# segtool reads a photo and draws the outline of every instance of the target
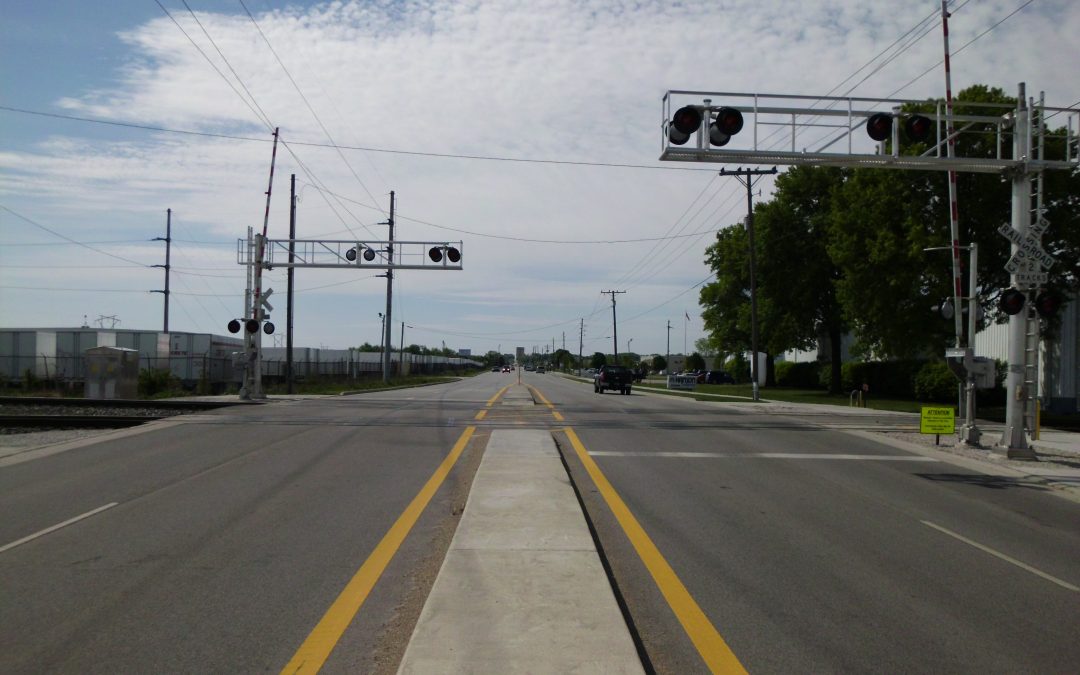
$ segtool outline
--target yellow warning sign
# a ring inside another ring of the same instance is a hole
[[[932,407],[926,406],[921,408],[920,432],[924,434],[952,434],[955,430],[955,413],[953,407]]]

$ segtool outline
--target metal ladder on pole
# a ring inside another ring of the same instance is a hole
[[[1039,396],[1040,348],[1040,319],[1034,307],[1032,302],[1026,302],[1025,309],[1024,368],[1023,373],[1023,422],[1024,428],[1031,437],[1035,434],[1036,426],[1037,404]]]

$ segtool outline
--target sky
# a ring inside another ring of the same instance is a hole
[[[289,175],[296,176],[298,239],[385,241],[390,191],[396,192],[395,240],[462,243],[462,271],[399,270],[394,278],[392,322],[395,347],[404,324],[404,343],[506,353],[560,348],[587,353],[613,351],[611,291],[616,290],[618,352],[681,353],[705,335],[698,304],[699,286],[710,278],[704,251],[718,232],[745,217],[746,188],[711,164],[660,161],[663,95],[672,90],[924,99],[945,96],[939,1],[799,0],[453,2],[449,1],[113,0],[105,4],[73,0],[0,0],[0,312],[0,327],[68,327],[84,325],[160,331],[163,320],[164,242],[167,208],[172,210],[170,329],[225,334],[228,320],[242,316],[246,269],[237,263],[237,241],[264,226],[274,127],[280,128],[267,231],[270,240],[289,237]],[[1080,4],[1074,0],[954,0],[949,21],[953,92],[976,83],[997,86],[1014,96],[1019,82],[1054,106],[1074,106],[1080,97]],[[370,269],[296,270],[295,345],[336,349],[379,342],[387,282]],[[264,278],[274,294],[275,343],[285,340],[285,269],[274,268]],[[755,199],[768,199],[773,181],[766,177],[755,188]]]

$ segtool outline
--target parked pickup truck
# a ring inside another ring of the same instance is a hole
[[[603,394],[605,390],[617,390],[626,395],[630,394],[634,376],[633,372],[628,368],[621,366],[617,366],[605,365],[598,369],[594,376],[594,392]]]

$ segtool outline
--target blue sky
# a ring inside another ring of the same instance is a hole
[[[580,320],[585,318],[585,352],[611,351],[610,289],[627,290],[618,300],[620,350],[663,354],[670,320],[672,353],[703,335],[695,286],[708,277],[703,254],[714,232],[741,220],[746,198],[736,181],[715,176],[717,168],[659,163],[660,98],[667,89],[824,94],[838,85],[939,9],[940,2],[892,3],[865,0],[685,2],[359,2],[309,3],[245,0],[258,28],[238,1],[161,0],[175,23],[154,0],[5,2],[0,26],[0,107],[240,138],[221,138],[103,125],[0,110],[0,215],[0,326],[71,326],[102,316],[119,316],[123,328],[159,329],[162,321],[161,270],[166,208],[174,212],[171,328],[224,334],[227,321],[241,313],[244,271],[236,262],[236,239],[262,223],[271,146],[263,114],[295,145],[278,153],[269,235],[287,237],[288,174],[299,174],[298,236],[325,239],[383,236],[389,190],[398,194],[398,239],[464,241],[464,272],[401,271],[395,281],[394,323],[406,322],[406,342],[486,350],[563,346],[577,352]],[[960,0],[950,22],[953,56],[953,89],[984,82],[1014,92],[1020,80],[1061,107],[1080,100],[1080,4],[1070,0]],[[386,282],[358,270],[298,270],[296,343],[339,348],[377,340]],[[897,96],[919,98],[943,95],[941,25],[932,20],[917,39],[850,94],[882,97],[909,83]],[[269,273],[279,327],[284,325],[284,272]],[[591,163],[602,166],[481,160],[435,154]],[[307,100],[307,105],[271,51],[268,41]],[[354,149],[329,150],[329,139]]]

